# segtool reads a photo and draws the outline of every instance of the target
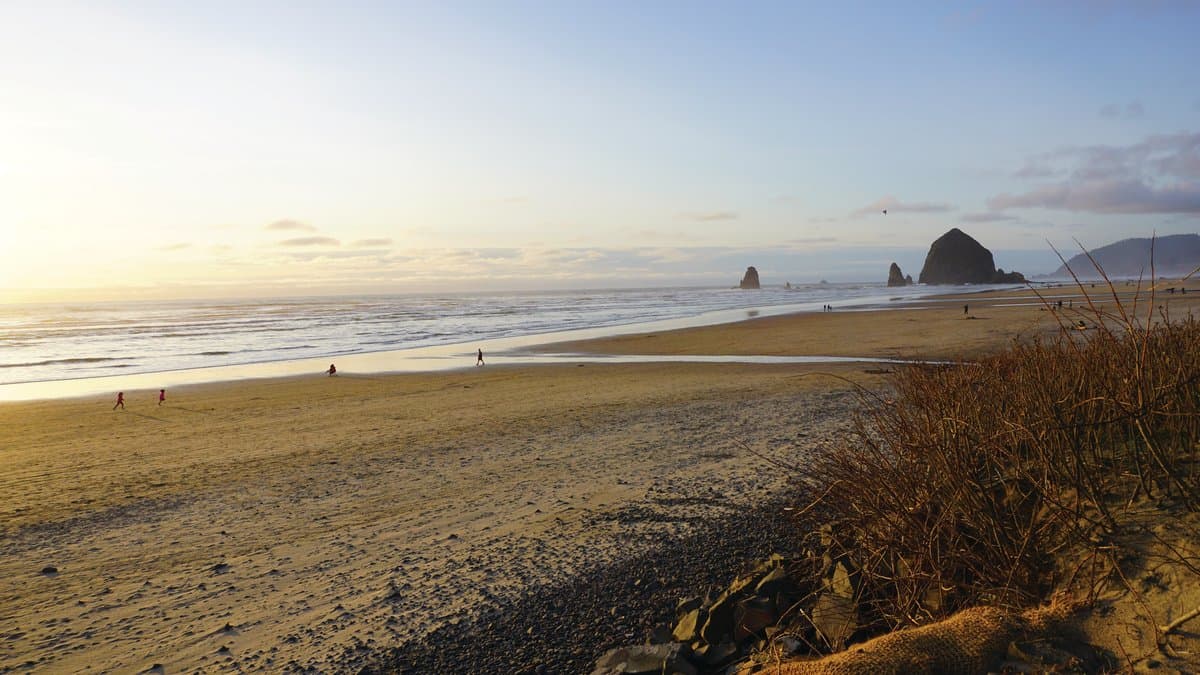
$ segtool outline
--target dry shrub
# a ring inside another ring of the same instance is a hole
[[[853,561],[862,618],[877,631],[922,623],[973,605],[1027,606],[1042,598],[1058,582],[1049,563],[1059,551],[1089,540],[1099,543],[1113,523],[1111,510],[1138,496],[1172,497],[1194,510],[1200,503],[1195,444],[1200,432],[1200,323],[1190,318],[1172,322],[1155,303],[1156,289],[1138,284],[1131,300],[1105,279],[1103,304],[1080,282],[1086,298],[1085,330],[1077,330],[1081,314],[1045,303],[1061,320],[1057,337],[1016,345],[981,361],[908,368],[900,372],[887,398],[864,394],[869,403],[851,438],[810,465],[811,476],[830,487],[819,501],[834,522],[833,554]]]

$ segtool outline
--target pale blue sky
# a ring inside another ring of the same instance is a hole
[[[0,297],[32,297],[37,289],[115,288],[116,293],[171,295],[732,283],[753,263],[768,282],[883,279],[891,259],[915,275],[930,240],[956,225],[995,251],[998,265],[1038,274],[1057,266],[1045,243],[1098,246],[1125,237],[1200,231],[1200,5],[1193,3],[428,3],[330,3],[297,9],[289,3],[30,3],[0,6]]]

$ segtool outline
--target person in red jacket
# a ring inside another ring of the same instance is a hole
[[[124,396],[123,392],[118,392],[116,402],[113,407],[113,411],[119,407],[125,410],[124,400]]]

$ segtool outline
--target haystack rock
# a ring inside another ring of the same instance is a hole
[[[957,228],[953,228],[932,243],[919,276],[919,282],[925,284],[975,284],[998,283],[1020,283],[1024,281],[1024,276],[1017,272],[1006,273],[996,269],[992,253],[973,238]]]
[[[887,287],[900,287],[908,285],[912,283],[911,276],[905,277],[897,263],[893,262],[890,267],[887,283]]]
[[[747,269],[739,285],[740,289],[760,289],[760,283],[758,273],[755,267],[751,266],[747,268]]]

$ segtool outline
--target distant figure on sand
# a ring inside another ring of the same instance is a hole
[[[158,399],[158,405],[161,406],[165,401],[165,389],[160,389]]]
[[[968,314],[968,305],[966,304],[965,303],[963,307],[964,312],[964,316]]]
[[[337,371],[335,365],[331,363],[327,371],[327,375],[331,377],[335,375],[336,375]]]
[[[482,350],[478,348],[477,353],[477,358],[476,367],[485,365]]]
[[[125,409],[124,400],[124,396],[123,392],[118,392],[116,402],[113,407],[113,411],[119,407],[122,409]]]

